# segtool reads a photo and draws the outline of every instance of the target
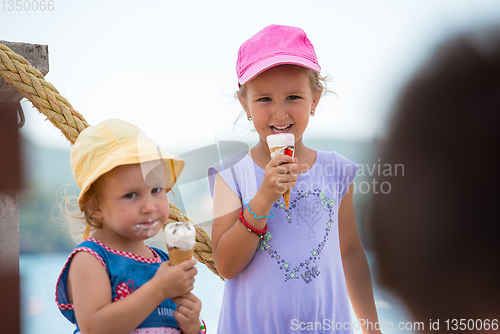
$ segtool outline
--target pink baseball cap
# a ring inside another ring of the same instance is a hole
[[[318,63],[317,57],[312,44],[302,29],[295,27],[279,25],[270,25],[260,31],[242,44],[239,49],[236,69],[238,78],[239,85],[243,85],[264,71],[272,67],[283,64],[293,64],[305,67],[319,73],[321,69]]]

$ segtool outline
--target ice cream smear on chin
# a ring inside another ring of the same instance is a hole
[[[185,251],[193,249],[195,245],[196,230],[195,230],[194,226],[189,223],[185,222],[179,222],[177,223],[171,223],[165,226],[165,231],[166,243],[168,248],[176,248]]]
[[[162,223],[158,220],[154,220],[150,218],[145,222],[136,224],[133,228],[134,231],[139,235],[141,235],[146,234],[148,238],[155,236],[158,231],[158,226]]]
[[[291,133],[280,133],[267,136],[267,141],[270,151],[271,159],[278,155],[283,154],[287,155],[293,158],[294,157],[295,141],[294,135]],[[290,190],[286,190],[283,196],[287,211],[289,208]]]

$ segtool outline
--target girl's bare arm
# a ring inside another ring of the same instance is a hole
[[[254,256],[260,239],[257,234],[249,232],[243,223],[239,222],[239,213],[242,208],[242,201],[227,184],[217,172],[214,183],[214,212],[212,230],[212,247],[215,261],[219,272],[226,278],[232,278],[245,268]],[[294,187],[297,176],[293,173],[298,169],[292,157],[281,155],[272,159],[266,167],[262,184],[255,195],[249,203],[251,209],[259,218],[268,216],[274,202],[280,198],[285,190]],[[264,229],[268,219],[257,219],[245,209],[243,216],[248,223],[257,229]]]
[[[243,223],[239,222],[239,213],[242,208],[241,200],[226,183],[218,173],[215,175],[214,190],[214,214],[212,228],[212,246],[215,262],[218,270],[221,275],[226,278],[232,278],[247,266],[256,251],[260,239],[255,233],[249,233]],[[263,229],[268,219],[262,219],[255,221],[248,219],[247,221],[253,226],[258,229]],[[263,203],[259,205],[256,200],[252,200],[251,205],[253,209],[262,210],[270,210],[270,206]]]
[[[374,301],[371,277],[366,256],[361,243],[357,230],[353,199],[353,187],[352,183],[349,189],[342,201],[339,210],[339,235],[342,260],[344,271],[349,297],[358,320],[364,319],[364,323],[370,322],[374,324],[378,322],[378,318]],[[368,333],[366,326],[362,325],[363,332]],[[373,333],[378,331],[369,331]]]

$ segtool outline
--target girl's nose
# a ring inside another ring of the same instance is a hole
[[[288,117],[288,113],[285,106],[281,103],[277,103],[275,106],[274,110],[273,115],[275,119],[280,120],[284,119]]]
[[[149,199],[146,199],[143,204],[141,208],[142,213],[148,213],[153,212],[156,210],[156,206],[153,200]]]

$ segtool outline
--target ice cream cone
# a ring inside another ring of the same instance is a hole
[[[170,265],[173,266],[192,258],[195,244],[196,229],[192,225],[186,222],[179,222],[177,223],[171,223],[165,226],[165,233],[166,241],[169,257]]]
[[[283,194],[283,198],[285,203],[286,209],[287,210],[289,210],[290,195],[290,191],[288,188]]]
[[[283,148],[281,147],[274,147],[270,148],[271,157],[272,156],[272,152],[273,153]]]
[[[185,251],[182,250],[174,247],[175,248],[169,248],[168,251],[169,257],[169,261],[171,266],[174,266],[184,261],[189,260],[192,258],[194,250],[192,249]]]
[[[267,140],[269,146],[271,157],[272,158],[277,155],[282,154],[289,155],[287,156],[294,157],[294,146],[295,142],[294,139],[294,135],[290,133],[281,133],[283,134],[268,135]],[[289,209],[290,195],[290,191],[288,188],[283,194],[284,202],[287,210]]]

